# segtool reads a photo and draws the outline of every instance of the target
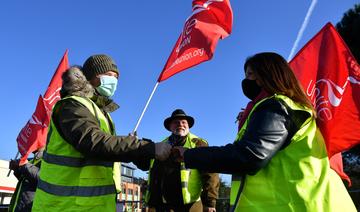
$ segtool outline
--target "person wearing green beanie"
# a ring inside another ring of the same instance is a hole
[[[79,211],[116,211],[116,195],[121,191],[120,178],[120,162],[133,162],[138,165],[144,159],[153,159],[164,160],[170,155],[171,145],[162,142],[154,143],[148,139],[138,139],[136,135],[118,136],[115,132],[115,126],[109,114],[120,107],[111,99],[115,92],[119,75],[119,71],[116,64],[112,58],[103,54],[91,55],[85,62],[83,67],[77,66],[70,67],[62,76],[63,82],[60,93],[62,99],[57,102],[53,109],[46,148],[43,158],[42,168],[33,206],[32,211]]]

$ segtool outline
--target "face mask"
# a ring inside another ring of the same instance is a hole
[[[261,91],[261,87],[257,85],[256,80],[244,79],[242,82],[242,89],[245,96],[252,100],[253,100],[259,95]]]
[[[101,84],[95,89],[97,90],[99,94],[103,95],[101,96],[109,97],[113,96],[116,90],[117,84],[118,81],[116,77],[112,76],[102,75],[100,77],[100,82]]]

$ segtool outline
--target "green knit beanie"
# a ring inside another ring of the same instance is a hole
[[[87,79],[88,80],[90,80],[97,75],[100,74],[110,71],[116,72],[119,76],[119,72],[117,66],[110,56],[109,58],[109,56],[102,54],[98,55],[93,55],[88,58],[85,62],[83,66],[83,72]]]

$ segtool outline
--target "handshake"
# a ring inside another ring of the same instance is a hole
[[[183,162],[184,160],[184,153],[186,150],[186,148],[180,146],[174,147],[173,147],[169,144],[165,142],[157,142],[159,143],[155,143],[155,159],[162,161],[163,161],[169,158],[170,156],[171,155],[173,159],[177,162]]]

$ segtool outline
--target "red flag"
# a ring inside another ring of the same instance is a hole
[[[19,134],[17,138],[18,149],[22,156],[20,163],[25,162],[29,154],[34,151],[42,147],[46,144],[47,129],[50,121],[52,107],[60,98],[59,92],[61,88],[62,82],[61,78],[62,74],[68,67],[68,51],[66,51],[58,66],[56,71],[45,93],[44,100],[40,94],[35,112],[30,119],[22,129]]]
[[[60,92],[62,84],[62,74],[69,68],[68,55],[68,50],[66,50],[52,78],[46,91],[44,95],[44,101],[45,107],[50,119],[52,110],[52,109],[56,102],[60,99],[61,99],[60,94]],[[47,123],[48,124],[50,120],[49,118]]]
[[[207,60],[211,59],[215,50],[216,45],[219,38],[223,39],[231,33],[232,27],[232,11],[229,0],[193,0],[192,14],[187,19],[183,28],[183,30],[176,43],[174,48],[167,61],[162,72],[157,80],[160,82],[167,79],[173,75]]]
[[[22,155],[21,162],[25,161],[30,153],[40,148],[45,145],[46,139],[47,126],[45,123],[49,118],[48,114],[46,110],[42,96],[40,95],[38,99],[37,107],[35,111],[30,119],[22,129],[19,134],[17,138],[18,149],[21,155]]]
[[[326,144],[329,158],[336,154],[348,149],[355,145],[360,143],[360,68],[350,51],[334,27],[329,22],[302,48],[290,63],[297,77],[301,82],[307,95],[308,95],[315,107],[318,115],[317,123],[324,137]],[[331,165],[337,172],[336,167],[342,167],[342,163],[338,157],[331,160]],[[336,166],[333,161],[338,163]]]
[[[351,181],[349,177],[343,170],[343,165],[342,154],[340,153],[335,153],[330,159],[330,165],[332,169],[336,171],[341,178],[346,180],[348,182],[348,186],[351,186]]]

